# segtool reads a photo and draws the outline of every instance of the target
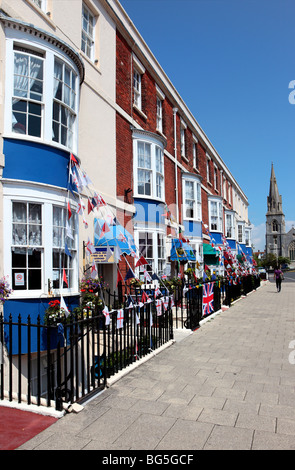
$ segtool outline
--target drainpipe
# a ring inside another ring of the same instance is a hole
[[[178,227],[179,230],[179,215],[178,196],[178,185],[177,166],[177,144],[176,125],[176,115],[178,110],[177,108],[173,108],[174,122],[174,148],[175,168],[175,187],[176,207],[176,219]]]

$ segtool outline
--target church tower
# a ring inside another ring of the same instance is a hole
[[[282,210],[282,198],[279,193],[273,165],[272,163],[271,172],[269,195],[267,198],[266,228],[266,254],[272,253],[277,256],[286,256],[284,247],[285,227],[285,216]]]

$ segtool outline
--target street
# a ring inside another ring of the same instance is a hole
[[[284,271],[284,281],[282,282],[295,282],[295,271]],[[270,282],[274,282],[274,276],[273,272],[269,272],[268,274],[268,278]]]

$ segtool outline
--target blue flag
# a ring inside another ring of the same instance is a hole
[[[131,268],[129,268],[129,270],[126,275],[124,280],[126,281],[128,279],[135,278],[135,276]]]
[[[70,257],[72,257],[72,256],[70,252],[66,243],[65,244],[65,254]]]

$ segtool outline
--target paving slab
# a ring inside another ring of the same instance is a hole
[[[295,339],[295,291],[293,283],[283,283],[282,293],[277,293],[274,284],[269,282],[202,325],[198,330],[189,334],[178,331],[176,342],[115,382],[107,389],[85,404],[81,412],[66,415],[20,447],[20,449],[59,449],[112,450],[179,450],[290,449],[295,450],[295,365],[289,362],[290,342]]]

